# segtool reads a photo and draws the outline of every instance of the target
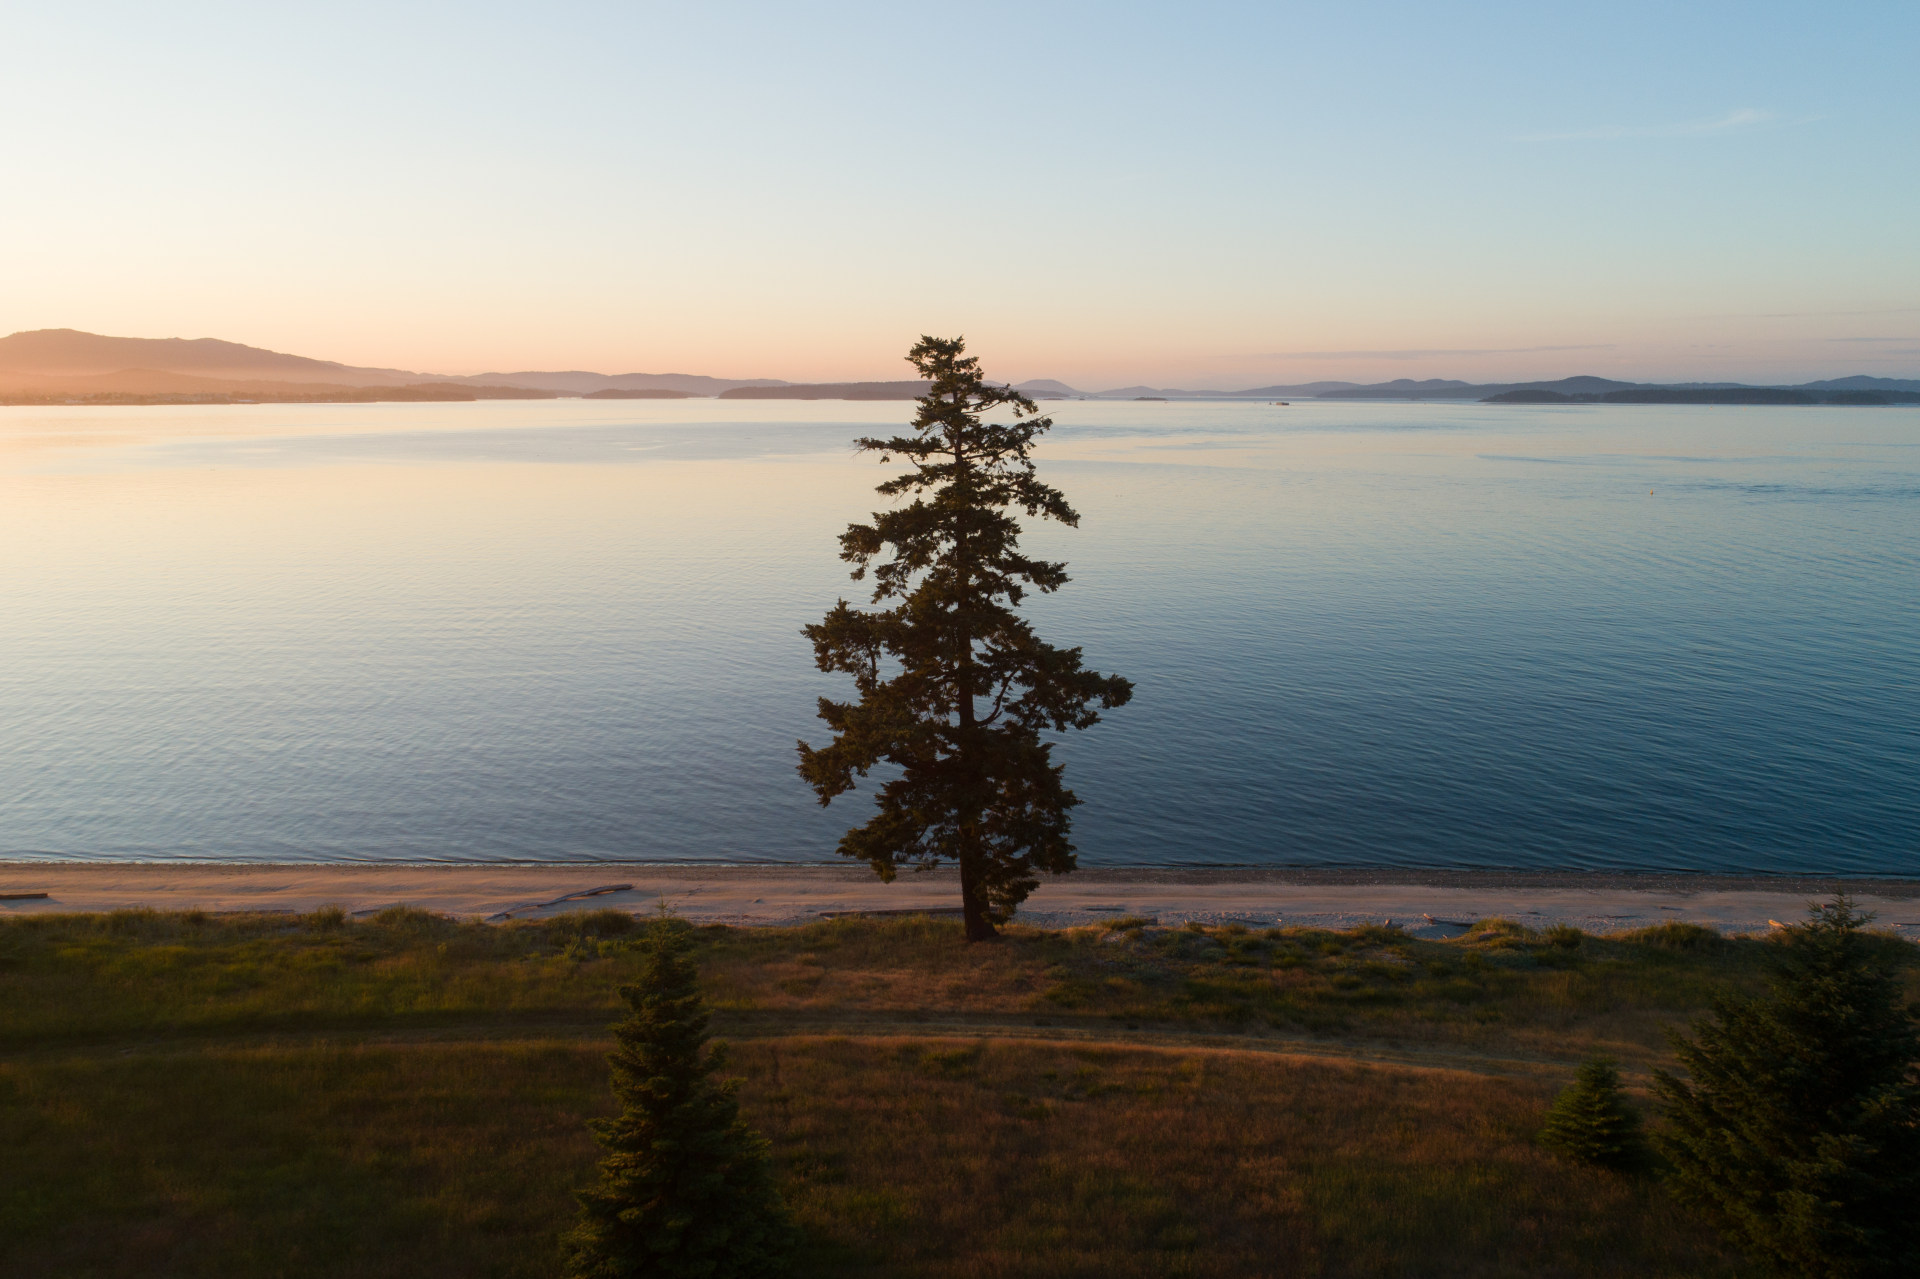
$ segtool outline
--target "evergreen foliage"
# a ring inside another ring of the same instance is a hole
[[[590,1124],[607,1153],[599,1164],[599,1185],[578,1195],[582,1217],[563,1243],[569,1279],[745,1279],[786,1274],[795,1234],[772,1180],[765,1141],[739,1120],[734,1084],[712,1078],[724,1063],[723,1044],[707,1049],[709,1014],[699,993],[686,925],[662,919],[650,929],[648,954],[638,983],[621,989],[632,1011],[615,1029],[617,1048],[609,1056],[613,1090],[623,1108],[619,1116]]]
[[[1575,1080],[1556,1099],[1540,1136],[1543,1144],[1579,1162],[1621,1170],[1640,1167],[1646,1153],[1638,1119],[1624,1097],[1616,1064],[1608,1058],[1593,1058],[1582,1065]]]
[[[1676,1037],[1675,1048],[1689,1079],[1656,1074],[1669,1125],[1658,1144],[1672,1165],[1675,1193],[1717,1220],[1731,1240],[1784,1274],[1840,1279],[1920,1275],[1920,1040],[1912,1010],[1903,1005],[1892,957],[1843,895],[1779,939],[1770,994],[1757,999],[1720,999],[1692,1040]]]
[[[857,440],[857,448],[910,461],[913,469],[877,486],[881,496],[913,499],[848,528],[839,541],[856,581],[873,572],[873,602],[890,607],[863,612],[840,600],[819,625],[806,627],[820,669],[852,676],[860,698],[854,702],[819,701],[819,714],[835,735],[821,750],[801,741],[799,770],[825,805],[878,764],[898,771],[878,790],[876,815],[841,838],[839,852],[867,862],[889,881],[902,865],[959,864],[967,937],[988,938],[1038,883],[1037,874],[1072,871],[1069,811],[1077,802],[1041,733],[1089,727],[1132,696],[1129,681],[1083,669],[1080,650],[1051,647],[1015,612],[1029,589],[1053,592],[1068,582],[1064,564],[1027,558],[1019,550],[1020,525],[1009,509],[1075,526],[1079,517],[1059,491],[1039,481],[1030,455],[1035,439],[1052,426],[1027,396],[984,381],[976,358],[965,356],[963,340],[922,337],[907,357],[930,383],[908,435]],[[1011,423],[985,423],[983,414],[1009,409]]]

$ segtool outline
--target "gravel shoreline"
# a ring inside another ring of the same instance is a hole
[[[664,906],[694,922],[751,926],[794,924],[833,916],[954,912],[959,901],[956,871],[906,873],[887,885],[862,865],[673,865],[654,862],[522,863],[142,863],[0,862],[0,916],[135,909],[294,914],[332,903],[360,917],[401,904],[474,920],[537,919],[571,911],[609,908],[643,914]],[[1920,880],[1869,877],[1700,875],[1645,873],[1250,867],[1097,867],[1044,881],[1018,915],[1021,922],[1044,927],[1073,926],[1130,914],[1177,922],[1343,927],[1390,921],[1423,935],[1452,936],[1476,919],[1503,915],[1537,927],[1563,922],[1594,932],[1625,931],[1675,919],[1734,933],[1759,932],[1802,918],[1808,903],[1846,891],[1894,932],[1920,940]]]

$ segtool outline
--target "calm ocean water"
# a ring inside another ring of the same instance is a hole
[[[1083,864],[1226,863],[1920,874],[1920,410],[1075,402],[1056,405],[1042,469],[1082,510],[1080,530],[1035,529],[1029,544],[1072,563],[1073,585],[1032,609],[1044,633],[1137,682],[1136,701],[1065,745]],[[837,834],[868,811],[857,794],[822,811],[793,772],[795,738],[821,736],[812,700],[841,686],[815,671],[799,628],[851,593],[833,538],[872,508],[880,468],[850,451],[849,438],[906,418],[908,405],[700,401],[0,410],[0,857],[152,860],[830,859]]]

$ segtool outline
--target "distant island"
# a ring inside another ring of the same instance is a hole
[[[811,384],[790,384],[742,386],[719,392],[719,399],[810,399],[879,400],[911,400],[925,394],[929,384],[922,381],[897,381]]]
[[[600,400],[717,398],[773,400],[912,400],[925,392],[925,384],[915,380],[805,383],[759,378],[731,379],[689,374],[605,374],[578,370],[444,375],[345,365],[214,339],[150,339],[103,336],[70,329],[23,331],[0,339],[0,405],[96,405],[429,402],[576,397]],[[1373,384],[1321,381],[1224,391],[1131,386],[1086,392],[1054,379],[1032,379],[1014,387],[1036,399],[1167,400],[1383,400],[1479,402],[1498,405],[1601,404],[1798,405],[1860,406],[1920,405],[1920,380],[1856,375],[1788,386],[1753,386],[1731,383],[1641,384],[1591,376],[1513,383],[1476,383],[1447,379],[1401,379]]]
[[[1920,404],[1920,392],[1896,390],[1819,390],[1737,386],[1733,387],[1638,387],[1602,392],[1565,392],[1529,387],[1500,392],[1482,398],[1479,402],[1493,404],[1563,404],[1586,403],[1622,404],[1797,405],[1883,406],[1895,404]]]
[[[1282,399],[1446,401],[1506,404],[1600,403],[1623,404],[1879,405],[1920,404],[1920,379],[1894,379],[1859,375],[1788,386],[1752,386],[1730,383],[1647,384],[1584,376],[1537,382],[1484,384],[1445,379],[1403,379],[1373,384],[1330,382],[1267,386],[1232,392],[1186,390],[1132,386],[1104,392],[1066,392],[1083,398],[1151,400],[1172,399],[1213,400]]]

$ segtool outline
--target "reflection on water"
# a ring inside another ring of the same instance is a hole
[[[1920,873],[1920,411],[1860,409],[1068,403],[1042,463],[1083,512],[1082,528],[1035,531],[1030,544],[1073,562],[1074,585],[1033,607],[1047,634],[1137,682],[1135,702],[1061,748],[1082,799],[1076,834],[1086,863],[1304,863]],[[812,700],[842,689],[813,670],[799,628],[852,588],[834,552],[837,531],[870,509],[877,472],[847,441],[907,417],[906,404],[691,401],[0,410],[0,856],[244,859],[817,859],[864,810],[857,796],[820,811],[792,769],[794,739],[818,733]]]

